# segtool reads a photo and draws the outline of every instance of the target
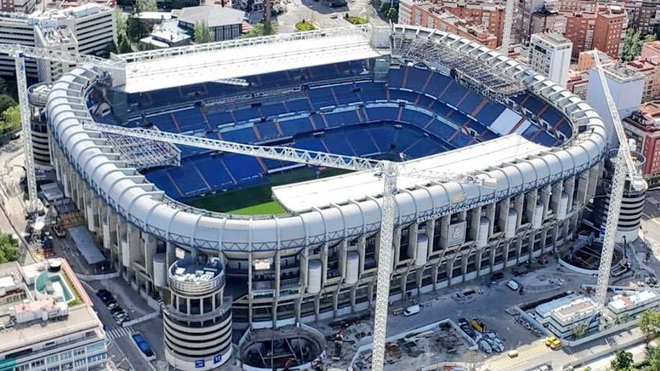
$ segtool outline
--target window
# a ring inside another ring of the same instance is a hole
[[[83,354],[85,353],[85,349],[83,348],[76,348],[78,349],[74,349],[73,354],[74,356],[78,356]]]
[[[46,357],[46,364],[49,364],[57,362],[59,359],[59,355],[55,354],[57,355],[54,355]]]
[[[33,361],[31,362],[31,366],[32,368],[44,366],[45,365],[45,361],[44,359],[40,359],[40,360]]]
[[[71,358],[72,356],[72,355],[71,351],[67,351],[60,354],[60,356],[61,360],[65,360]]]
[[[92,353],[102,349],[105,349],[105,345],[104,342],[98,342],[87,346],[87,353]]]

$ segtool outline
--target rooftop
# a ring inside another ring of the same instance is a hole
[[[632,116],[629,118],[624,119],[624,122],[631,122],[647,127],[651,130],[660,130],[660,100],[657,100],[644,103],[640,105],[638,111],[634,112]]]
[[[382,193],[382,180],[370,172],[356,172],[343,175],[304,182],[273,187],[273,195],[287,210],[294,212],[301,212],[316,208],[328,207],[334,204],[344,204],[353,200],[362,200],[369,197],[379,197]],[[404,162],[415,169],[440,173],[467,173],[478,170],[485,170],[493,166],[543,151],[547,148],[529,141],[518,134],[512,134],[432,156]],[[410,189],[422,185],[429,184],[428,180],[411,177],[399,176],[397,182],[397,189]]]
[[[617,312],[625,310],[633,309],[637,307],[654,301],[658,301],[659,299],[657,294],[649,290],[645,290],[634,294],[629,296],[623,295],[615,295],[612,299],[608,304],[610,308]]]
[[[182,9],[179,16],[179,19],[184,22],[193,24],[204,23],[211,28],[229,25],[241,24],[245,15],[244,11],[218,5],[210,5],[206,6],[187,7]]]
[[[47,267],[43,262],[23,267],[14,262],[0,265],[0,274],[3,283],[8,283],[7,277],[20,280],[21,290],[24,300],[0,306],[0,336],[4,339],[0,343],[0,354],[15,351],[29,346],[38,343],[77,333],[93,331],[100,337],[104,337],[102,326],[97,316],[90,306],[86,304],[90,300],[83,291],[78,295],[84,295],[83,303],[72,306],[68,306],[56,297],[34,291],[33,280],[36,273],[45,272]],[[68,280],[77,282],[77,278],[69,276],[68,262],[63,261],[61,274],[68,276]],[[52,318],[55,312],[59,313],[56,320],[43,320],[43,318]],[[49,316],[43,317],[44,310]]]
[[[568,44],[573,44],[570,40],[566,38],[562,35],[558,33],[554,32],[545,32],[541,33],[538,33],[533,35],[555,46],[558,46]]]

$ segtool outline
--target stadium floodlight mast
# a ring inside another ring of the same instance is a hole
[[[96,123],[87,112],[87,118],[79,117],[85,129],[151,140],[277,160],[356,171],[370,171],[383,180],[379,258],[377,273],[377,290],[374,323],[372,355],[372,370],[383,370],[392,259],[394,219],[398,176],[404,176],[417,178],[432,182],[449,182],[470,183],[492,188],[497,187],[497,182],[486,176],[474,176],[463,174],[430,171],[390,161],[377,160],[298,149],[289,147],[251,145],[180,134],[140,128],[128,128]],[[0,44],[0,52],[15,57],[22,127],[24,134],[29,203],[33,208],[36,202],[36,184],[32,146],[27,84],[25,76],[25,58],[30,58],[78,65],[87,64],[106,71],[111,71],[126,68],[126,62],[109,60],[67,52],[56,51],[43,48],[4,44]],[[85,95],[81,93],[79,105],[85,108]]]
[[[594,55],[595,65],[605,97],[613,125],[619,142],[616,156],[613,160],[615,167],[611,183],[610,199],[608,208],[600,262],[596,287],[596,301],[602,317],[606,318],[606,298],[615,242],[615,237],[619,219],[625,184],[627,177],[634,189],[640,190],[645,187],[645,183],[634,164],[631,154],[628,141],[619,117],[618,111],[610,92],[603,67],[597,51]]]

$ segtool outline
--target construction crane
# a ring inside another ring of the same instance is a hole
[[[372,370],[382,370],[384,363],[384,356],[392,261],[392,255],[395,203],[395,196],[397,192],[397,177],[402,176],[413,177],[433,182],[444,182],[453,181],[476,184],[489,188],[496,188],[497,182],[485,176],[478,177],[462,174],[433,172],[393,162],[304,150],[288,147],[250,145],[220,140],[141,128],[129,128],[98,123],[90,119],[84,123],[84,128],[112,134],[130,136],[148,140],[161,141],[170,143],[264,158],[285,161],[357,171],[372,171],[383,180],[380,245],[377,273],[377,287],[374,323],[372,357]]]
[[[510,43],[512,34],[513,17],[514,17],[515,0],[506,0],[505,11],[504,28],[502,34],[502,43],[500,47],[500,51],[503,55],[508,56]]]
[[[42,48],[8,44],[0,44],[0,53],[14,57],[21,119],[21,130],[23,138],[28,199],[26,205],[27,212],[35,212],[38,208],[38,203],[35,167],[32,144],[31,117],[31,113],[29,105],[25,61],[26,58],[31,58],[61,63],[75,64],[88,63],[98,66],[107,70],[111,70],[121,68],[123,62],[115,62],[91,56],[80,55],[75,53],[53,50]]]
[[[384,357],[392,259],[394,219],[398,176],[413,177],[431,182],[445,182],[452,181],[475,184],[489,188],[496,188],[497,182],[486,175],[475,176],[463,174],[445,173],[417,169],[409,165],[350,156],[303,150],[289,147],[263,146],[244,144],[142,128],[128,128],[97,123],[89,115],[87,119],[80,117],[85,128],[111,134],[122,135],[146,139],[270,159],[356,171],[370,171],[383,180],[379,261],[377,272],[377,289],[374,319],[372,369],[382,370],[384,363]],[[75,64],[87,64],[108,71],[126,67],[118,62],[64,52],[56,52],[45,49],[0,44],[0,52],[12,55],[15,59],[17,67],[19,99],[20,103],[25,144],[29,196],[30,200],[36,200],[36,183],[34,179],[34,164],[32,155],[30,119],[24,61],[25,57]],[[81,95],[78,105],[85,107],[85,97]]]
[[[603,67],[597,51],[594,55],[595,65],[605,97],[613,125],[619,142],[617,154],[613,160],[615,166],[614,173],[612,177],[610,197],[606,220],[605,231],[596,287],[596,302],[600,310],[601,317],[605,319],[607,292],[615,243],[615,239],[624,191],[627,177],[634,189],[642,189],[645,185],[644,181],[636,168],[630,152],[629,144],[619,117],[618,111],[610,92]]]

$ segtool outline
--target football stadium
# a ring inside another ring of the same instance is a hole
[[[428,171],[486,177],[496,186],[404,176],[398,176],[390,299],[396,300],[471,280],[557,250],[578,230],[585,205],[594,194],[610,132],[595,112],[578,97],[520,63],[467,39],[431,29],[397,25],[383,28],[368,26],[297,33],[114,56],[128,63],[124,71],[110,73],[81,65],[54,84],[47,103],[53,162],[65,190],[86,216],[88,229],[96,236],[120,275],[144,296],[163,300],[166,357],[172,366],[184,369],[217,367],[231,357],[232,330],[282,327],[368,311],[375,301],[383,182],[374,172],[340,170],[104,133],[89,126],[92,122],[264,146],[284,146],[329,153],[401,162]]]

